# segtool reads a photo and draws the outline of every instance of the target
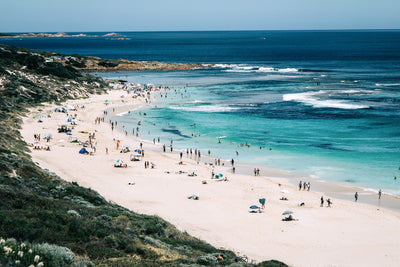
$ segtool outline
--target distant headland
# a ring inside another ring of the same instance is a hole
[[[0,37],[58,37],[56,38],[65,37],[124,37],[124,35],[117,33],[109,33],[102,35],[92,35],[80,33],[81,34],[68,34],[63,32],[59,32],[57,33],[32,33],[20,34],[16,34],[0,33]]]

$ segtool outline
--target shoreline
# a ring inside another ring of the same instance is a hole
[[[380,200],[378,197],[378,190],[374,191],[369,188],[356,185],[342,184],[338,182],[328,181],[311,177],[310,175],[294,171],[289,171],[271,168],[267,166],[246,163],[242,163],[236,160],[235,165],[237,174],[248,175],[252,175],[253,168],[258,168],[268,174],[275,173],[279,179],[284,179],[297,188],[299,181],[303,178],[293,178],[296,177],[300,177],[307,178],[307,182],[311,182],[312,191],[315,191],[329,197],[336,198],[352,202],[354,201],[354,195],[357,191],[359,196],[358,202],[375,206],[379,208],[387,208],[400,213],[400,197],[383,192]],[[122,109],[125,111],[116,111],[107,116],[110,119],[120,116],[122,113],[126,114],[129,109]],[[152,145],[152,141],[148,139],[144,139],[129,135],[135,141],[144,141],[151,145]],[[205,158],[208,162],[213,162],[215,158],[205,155],[201,157],[203,162],[205,162]],[[182,151],[185,157],[186,148],[174,148],[174,154],[178,155],[177,150]],[[154,146],[150,148],[155,152],[161,151],[161,147]],[[230,159],[221,159],[230,166]],[[143,105],[142,106],[134,109],[135,110],[139,110],[147,106]],[[152,92],[152,97],[154,93],[158,93],[160,91]],[[122,131],[122,129],[118,127],[116,130]]]
[[[77,104],[85,105],[85,109],[79,109],[71,114],[77,114],[78,122],[73,134],[85,141],[87,134],[78,131],[95,132],[97,152],[94,156],[77,154],[81,146],[67,142],[68,136],[56,131],[57,125],[66,123],[66,114],[54,113],[54,105],[32,110],[25,119],[21,133],[27,143],[33,143],[33,133],[52,132],[51,151],[32,150],[32,159],[42,167],[50,170],[68,181],[73,181],[97,191],[108,200],[115,202],[136,212],[152,215],[157,215],[171,222],[181,230],[206,241],[215,246],[230,249],[257,261],[277,259],[293,266],[373,266],[377,265],[396,266],[400,259],[398,249],[400,214],[387,209],[361,203],[354,203],[348,200],[334,199],[332,208],[320,207],[320,193],[314,191],[316,187],[313,183],[311,192],[301,191],[282,177],[276,178],[272,171],[258,177],[237,173],[232,175],[227,166],[215,166],[215,173],[221,172],[228,176],[229,181],[218,181],[210,178],[211,167],[183,157],[183,165],[178,164],[179,154],[157,152],[149,149],[151,142],[143,142],[146,153],[143,161],[137,162],[127,161],[129,168],[112,168],[116,158],[127,159],[130,153],[124,154],[115,149],[115,139],[121,140],[121,146],[127,144],[138,148],[140,140],[116,130],[112,131],[107,121],[95,125],[94,119],[101,116],[105,108],[104,99],[110,99],[108,108],[124,105],[127,111],[135,105],[145,105],[143,99],[133,100],[122,91],[110,91],[105,95],[96,95],[86,99],[67,101],[65,105]],[[249,205],[258,204],[259,197],[266,197],[267,203],[263,213],[249,213]],[[293,210],[295,218],[300,220],[293,222],[282,222],[282,213],[286,210]],[[37,115],[44,113],[52,115],[41,123],[37,123]],[[144,168],[143,163],[148,160],[156,162],[156,168]],[[197,202],[186,198],[193,193],[198,193],[200,198]],[[197,177],[191,177],[186,174],[193,168],[197,169]],[[285,195],[289,201],[278,200]],[[307,204],[303,207],[297,205],[302,202]],[[201,180],[206,180],[208,184],[202,184]],[[109,154],[104,153],[107,146]],[[281,193],[285,189],[289,193]],[[128,96],[122,99],[121,95]]]

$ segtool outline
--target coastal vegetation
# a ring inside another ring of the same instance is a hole
[[[107,90],[107,86],[101,78],[82,73],[80,70],[97,62],[106,65],[115,62],[101,59],[97,61],[77,55],[69,56],[0,45],[0,52],[0,266],[28,265],[39,266],[211,266],[219,265],[242,266],[256,266],[230,251],[218,249],[194,237],[179,231],[171,224],[158,217],[137,214],[116,204],[107,201],[95,191],[65,181],[54,173],[42,169],[31,160],[27,144],[23,141],[19,131],[22,122],[21,118],[31,107],[39,107],[43,103],[59,103],[67,99],[80,98],[93,94],[101,94]],[[277,261],[260,262],[257,266],[287,266]],[[223,252],[224,260],[217,263],[216,259]]]

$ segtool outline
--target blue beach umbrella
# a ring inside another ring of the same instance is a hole
[[[222,178],[223,176],[223,174],[219,173],[220,174],[216,174],[215,177],[218,178]]]
[[[134,152],[140,153],[143,152],[139,149],[135,149]]]
[[[45,116],[44,115],[40,115],[39,114],[38,119],[45,118]]]
[[[258,209],[261,208],[256,205],[252,205],[251,207],[250,205],[250,209]]]

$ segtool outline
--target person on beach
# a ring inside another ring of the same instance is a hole
[[[303,190],[306,190],[307,184],[305,181],[303,184]]]
[[[180,154],[180,160],[182,160],[183,153],[181,151]]]
[[[359,201],[358,200],[358,192],[356,192],[354,196],[355,198],[355,202]]]
[[[381,188],[378,193],[378,196],[380,200],[381,198],[382,193]]]
[[[106,153],[108,156],[108,148],[106,148]]]
[[[324,201],[324,199],[322,195],[320,200],[321,202],[320,207],[323,207]]]
[[[331,201],[329,197],[327,200],[327,205],[328,203],[327,207],[331,207],[332,202]]]
[[[310,188],[311,186],[309,181],[307,184],[307,191],[310,191]]]
[[[232,167],[232,173],[235,173],[235,167]]]
[[[302,186],[302,181],[300,181],[299,184],[299,190],[301,190]]]
[[[163,146],[163,152],[166,152],[166,147],[164,143]]]
[[[234,166],[234,159],[232,157],[231,161],[231,165]]]

